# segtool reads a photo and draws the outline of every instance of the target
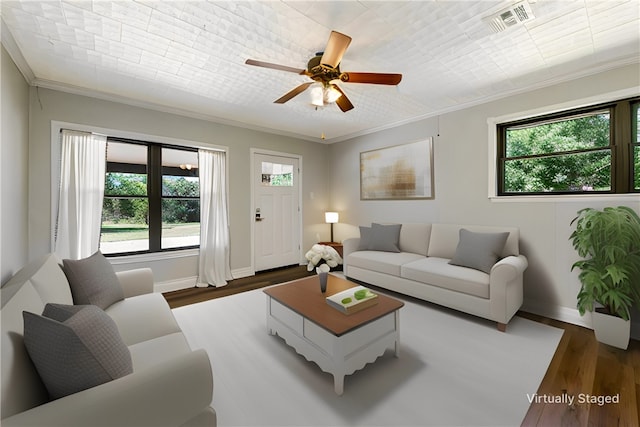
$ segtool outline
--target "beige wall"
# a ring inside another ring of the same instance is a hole
[[[231,246],[231,269],[237,271],[246,271],[251,268],[252,259],[251,248],[250,152],[251,148],[302,155],[303,189],[302,202],[304,227],[303,236],[303,248],[309,247],[316,239],[317,231],[322,232],[321,238],[328,238],[329,228],[323,224],[323,213],[328,204],[327,185],[325,181],[327,149],[324,145],[292,138],[259,132],[118,103],[41,88],[37,90],[32,87],[30,104],[32,119],[31,123],[29,183],[30,221],[29,255],[32,259],[51,250],[51,122],[57,121],[191,141],[228,147],[230,222]],[[192,256],[168,261],[122,265],[115,266],[121,269],[146,265],[152,265],[156,280],[161,282],[174,281],[197,275],[197,258]]]
[[[29,126],[29,90],[28,85],[3,46],[1,50],[1,90],[1,100],[0,125],[1,131],[0,154],[0,185],[1,189],[0,204],[0,280],[3,284],[19,269],[28,261],[28,231],[27,220],[29,215],[28,208],[28,165],[27,161]]]
[[[468,224],[500,224],[518,226],[521,231],[521,251],[528,257],[530,265],[525,274],[525,306],[528,310],[578,323],[591,321],[580,317],[574,308],[579,285],[576,272],[570,272],[570,266],[578,258],[568,240],[570,232],[569,223],[579,209],[589,206],[598,207],[613,204],[629,205],[640,212],[640,195],[613,198],[548,200],[542,202],[529,199],[509,202],[492,201],[488,197],[489,150],[488,119],[538,109],[628,89],[640,93],[640,68],[634,65],[446,114],[382,132],[352,139],[331,146],[329,160],[334,172],[331,183],[332,208],[341,213],[340,239],[357,233],[357,227],[374,221],[445,222]],[[370,149],[413,141],[430,136],[434,137],[435,200],[423,201],[359,201],[359,153]]]

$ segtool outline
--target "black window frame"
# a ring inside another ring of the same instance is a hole
[[[633,117],[633,113],[640,103],[640,97],[632,97],[609,102],[596,104],[523,119],[496,124],[496,132],[497,154],[496,162],[497,196],[501,197],[526,196],[594,196],[606,194],[629,194],[640,193],[640,188],[635,188],[634,175],[639,172],[634,170],[634,148],[640,146],[640,141],[636,141],[637,132],[634,126],[638,126],[637,119]],[[531,155],[507,158],[506,153],[507,130],[514,127],[531,126],[595,113],[605,110],[610,114],[610,135],[608,148],[611,152],[611,189],[607,191],[582,190],[570,191],[561,191],[509,192],[505,191],[505,165],[507,161],[512,160],[531,158],[540,158],[552,155],[566,154],[570,155],[602,150],[602,148],[597,148]]]
[[[197,148],[115,137],[107,137],[107,143],[112,142],[147,146],[147,165],[111,162],[107,161],[105,173],[114,172],[137,173],[147,175],[147,196],[130,196],[134,198],[148,198],[149,249],[145,250],[111,253],[104,253],[108,257],[113,257],[179,251],[199,248],[200,244],[176,247],[162,248],[162,199],[195,199],[199,201],[201,197],[163,196],[162,181],[163,175],[199,177],[199,172],[197,168],[191,169],[183,169],[176,167],[162,166],[162,149],[164,148],[199,153]],[[105,194],[104,197],[122,198],[128,196],[110,196]]]

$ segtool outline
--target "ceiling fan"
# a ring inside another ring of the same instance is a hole
[[[335,102],[342,111],[347,112],[355,107],[336,83],[340,81],[347,83],[361,83],[391,85],[398,85],[402,78],[402,74],[375,73],[363,72],[341,72],[340,63],[344,54],[352,39],[348,36],[332,30],[325,51],[316,53],[316,55],[308,61],[307,69],[300,69],[283,65],[248,59],[245,64],[290,72],[310,77],[312,81],[301,84],[278,99],[273,103],[283,104],[298,95],[317,82],[322,85],[317,85],[318,92],[312,92],[312,104],[319,105]]]

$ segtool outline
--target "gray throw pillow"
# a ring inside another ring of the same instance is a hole
[[[370,250],[393,252],[400,252],[399,245],[399,241],[401,226],[401,224],[384,225],[373,223],[372,226],[372,234],[370,244],[369,246]]]
[[[110,381],[132,373],[132,360],[129,350],[122,340],[115,322],[101,309],[93,305],[76,305],[46,304],[42,317],[23,310],[24,328],[24,344],[48,392],[51,399],[57,399]]]
[[[360,232],[360,239],[359,243],[358,250],[369,250],[372,234],[372,229],[371,227],[359,226]]]
[[[462,266],[482,271],[489,274],[493,266],[500,258],[509,234],[508,232],[494,233],[477,233],[464,229],[460,229],[459,234],[459,240],[454,257],[449,262],[449,264]]]
[[[90,304],[95,305],[104,310],[114,303],[124,299],[124,292],[112,266],[100,251],[98,251],[87,258],[79,260],[63,260],[63,270],[69,282],[74,303],[75,305]]]

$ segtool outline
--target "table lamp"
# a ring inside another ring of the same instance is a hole
[[[339,218],[339,214],[336,212],[325,212],[325,222],[331,224],[331,240],[330,240],[332,243],[334,238],[333,233],[333,224],[338,222]]]

